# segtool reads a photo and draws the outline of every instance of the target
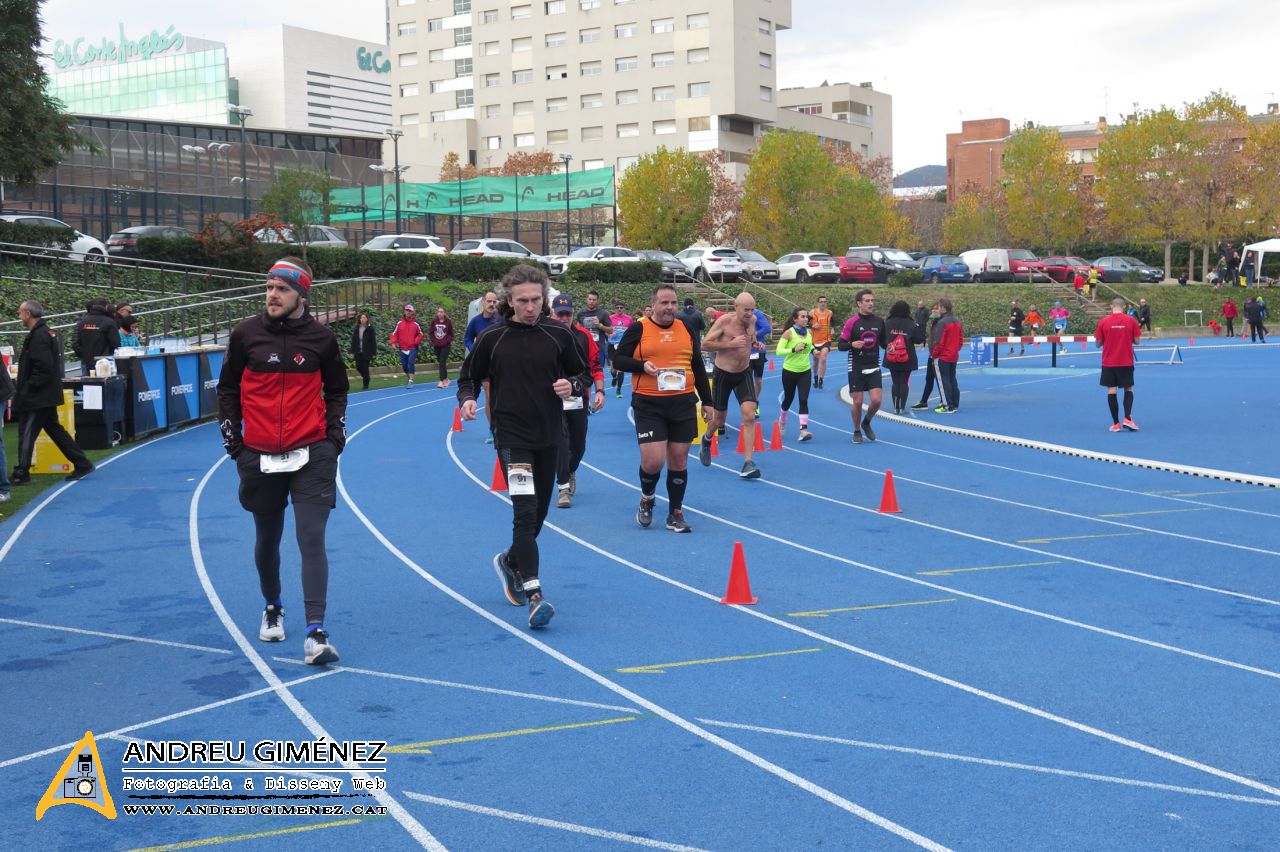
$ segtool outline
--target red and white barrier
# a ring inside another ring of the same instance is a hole
[[[984,343],[990,344],[1033,343],[1055,343],[1090,342],[1094,340],[1094,335],[1049,335],[1045,336],[984,336],[979,339]]]

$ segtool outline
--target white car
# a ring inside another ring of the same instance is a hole
[[[535,264],[546,264],[545,258],[532,252],[526,247],[520,243],[512,240],[492,238],[468,239],[462,240],[455,244],[451,250],[450,254],[465,254],[475,256],[517,257],[525,258]]]
[[[779,280],[804,283],[810,280],[836,282],[839,278],[839,268],[834,257],[825,253],[794,253],[785,255],[776,261],[779,271]]]
[[[704,281],[717,279],[724,281],[736,281],[743,274],[742,259],[735,248],[711,246],[712,247],[690,247],[675,255],[685,266],[691,276],[697,280]]]
[[[411,234],[399,234],[397,235],[386,235],[375,237],[361,246],[361,250],[380,251],[400,251],[424,253],[447,254],[447,249],[439,238],[431,235]]]
[[[329,226],[319,225],[311,225],[306,227],[306,243],[308,247],[318,247],[347,248],[349,244],[338,230]],[[276,243],[297,244],[302,242],[296,238],[292,228],[285,226],[278,230],[274,228],[263,228],[255,232],[254,236],[260,243]]]
[[[624,247],[601,246],[586,246],[574,250],[568,255],[555,256],[548,258],[550,274],[554,276],[561,274],[570,263],[586,261],[631,262],[638,262],[644,259],[633,251]]]
[[[68,259],[75,261],[104,262],[107,258],[107,247],[102,241],[81,232],[61,221],[50,217],[20,214],[0,215],[0,220],[28,226],[65,229],[73,231],[74,238],[71,244]]]

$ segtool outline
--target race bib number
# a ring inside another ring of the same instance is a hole
[[[286,473],[298,471],[309,462],[309,448],[303,447],[280,454],[264,454],[260,456],[260,471],[268,474],[277,473]]]
[[[513,496],[534,496],[536,492],[531,465],[526,463],[519,463],[508,466],[507,478],[509,493]]]
[[[880,372],[880,368],[878,366],[876,367],[866,368],[861,371],[864,375],[876,374]]]
[[[750,355],[749,360],[755,361],[760,359],[761,355],[760,351],[753,351]]]
[[[684,370],[668,369],[660,369],[657,375],[657,386],[659,391],[670,392],[678,392],[686,390],[686,374]]]
[[[584,408],[584,397],[572,396],[562,400],[563,409],[567,411],[574,410],[580,410]]]

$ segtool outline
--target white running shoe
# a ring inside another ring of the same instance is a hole
[[[268,605],[264,609],[259,634],[260,641],[269,642],[281,642],[286,638],[283,623],[283,607]]]
[[[339,659],[338,653],[333,645],[329,643],[329,636],[323,629],[317,629],[309,633],[304,643],[304,663],[311,665],[322,665],[335,662]]]

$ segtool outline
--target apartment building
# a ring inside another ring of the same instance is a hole
[[[546,150],[571,155],[574,170],[613,166],[623,171],[641,155],[660,147],[725,151],[731,172],[741,177],[758,136],[769,126],[803,126],[842,144],[889,152],[891,143],[888,97],[876,94],[875,135],[858,120],[829,116],[785,108],[786,103],[808,104],[814,96],[783,97],[777,88],[777,32],[791,28],[791,0],[388,0],[388,42],[392,65],[393,122],[403,129],[399,160],[422,165],[420,171],[432,177],[448,151],[482,168],[500,165],[512,152]],[[851,97],[821,98],[822,107]]]
[[[966,188],[989,189],[1003,178],[1003,152],[1005,144],[1012,133],[1011,122],[1006,118],[963,121],[960,133],[947,134],[946,143],[947,187],[949,200],[958,197],[958,193]],[[1070,160],[1081,165],[1081,174],[1091,180],[1095,174],[1095,161],[1098,148],[1107,129],[1106,117],[1100,117],[1096,123],[1056,126]]]

